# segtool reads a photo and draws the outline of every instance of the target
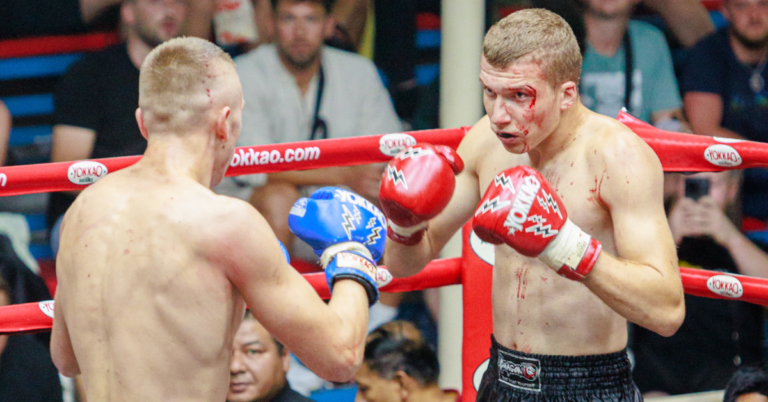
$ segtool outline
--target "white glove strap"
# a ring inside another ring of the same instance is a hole
[[[407,227],[402,227],[397,225],[389,219],[388,223],[390,231],[391,230],[401,237],[409,237],[415,233],[428,227],[428,221],[425,221],[413,226]]]
[[[335,255],[340,252],[347,251],[354,251],[362,254],[372,261],[373,261],[372,255],[370,251],[362,244],[357,242],[343,242],[328,247],[324,251],[320,258],[320,262],[323,269],[328,265]]]
[[[565,223],[560,229],[556,237],[552,240],[538,257],[543,262],[556,271],[566,265],[573,270],[578,266],[585,254],[590,244],[591,236],[583,231],[567,218]]]

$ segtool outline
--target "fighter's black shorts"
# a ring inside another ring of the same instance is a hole
[[[583,401],[638,402],[643,400],[642,396],[632,380],[629,360],[625,350],[611,354],[580,356],[567,356],[539,355],[517,352],[502,346],[492,337],[491,356],[489,366],[483,377],[478,391],[477,402],[510,402],[514,401],[533,402],[564,402]]]

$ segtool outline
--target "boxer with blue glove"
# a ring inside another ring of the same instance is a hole
[[[386,237],[386,219],[378,208],[362,197],[350,191],[332,187],[325,187],[316,191],[308,198],[301,198],[294,203],[289,216],[289,227],[294,234],[310,245],[318,256],[327,278],[329,289],[333,290],[333,284],[342,279],[350,279],[359,283],[366,289],[370,306],[378,300],[378,286],[387,283],[391,277],[386,270],[377,268],[376,263],[382,256]]]

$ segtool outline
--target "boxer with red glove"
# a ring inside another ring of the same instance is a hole
[[[440,213],[446,206],[452,197],[455,186],[455,176],[463,170],[463,161],[453,149],[447,146],[418,143],[403,150],[392,159],[383,174],[379,196],[381,208],[388,219],[388,237],[394,241],[404,245],[414,245],[420,242],[428,225],[428,221]]]
[[[562,201],[546,179],[533,168],[526,166],[517,166],[499,173],[488,188],[474,216],[473,228],[478,237],[484,241],[494,244],[507,244],[521,254],[530,257],[537,257],[560,275],[573,280],[582,280],[591,270],[601,252],[601,243],[583,231],[569,219]]]

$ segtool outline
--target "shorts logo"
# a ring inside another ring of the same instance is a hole
[[[538,359],[524,357],[503,351],[499,349],[498,362],[498,369],[499,381],[514,388],[540,392],[541,390],[541,381],[539,376],[541,371],[541,365]]]
[[[707,281],[707,286],[709,290],[716,294],[731,298],[740,298],[743,294],[743,287],[740,281],[736,277],[725,275],[717,275],[710,277]]]
[[[67,176],[71,183],[81,185],[88,185],[107,175],[108,171],[107,167],[101,163],[93,161],[80,161],[82,162],[77,162],[69,166]]]
[[[742,159],[737,151],[730,146],[722,144],[708,146],[704,152],[704,156],[707,161],[716,166],[725,167],[732,167],[741,165]]]
[[[47,316],[51,318],[54,318],[54,301],[48,300],[50,301],[45,301],[39,302],[39,307],[42,312]]]
[[[389,156],[394,156],[404,149],[409,146],[415,145],[417,141],[411,135],[403,133],[397,133],[393,134],[388,134],[384,135],[379,139],[380,151],[383,154]]]

